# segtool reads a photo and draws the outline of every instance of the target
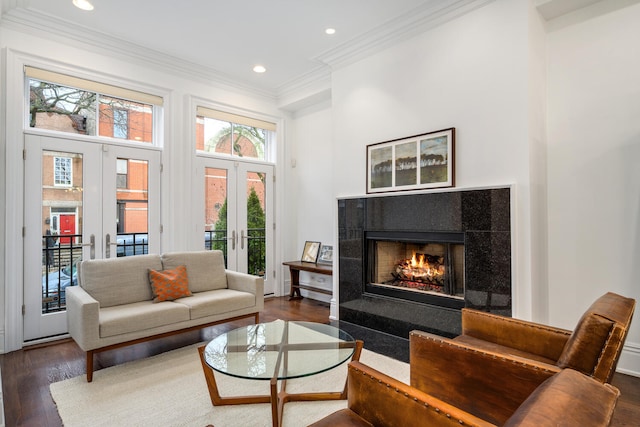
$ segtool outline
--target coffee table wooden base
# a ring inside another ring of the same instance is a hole
[[[345,385],[342,392],[291,393],[286,392],[286,380],[281,380],[281,387],[278,392],[278,382],[277,377],[271,378],[270,383],[270,395],[229,396],[225,397],[220,396],[213,369],[205,362],[204,355],[204,350],[206,346],[200,346],[198,350],[211,401],[214,406],[227,405],[253,404],[258,403],[271,403],[272,413],[272,423],[273,427],[278,427],[282,425],[283,409],[285,403],[293,401],[314,401],[339,400],[347,398],[347,384],[345,379]],[[356,339],[356,346],[350,361],[359,361],[364,342]]]

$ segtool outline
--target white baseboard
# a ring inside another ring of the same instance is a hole
[[[627,341],[622,351],[618,364],[616,372],[618,372],[637,377],[640,377],[640,344],[636,343],[632,343]]]

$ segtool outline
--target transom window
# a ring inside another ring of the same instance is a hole
[[[128,131],[129,127],[128,116],[128,110],[116,108],[112,108],[113,116],[113,136],[117,138],[126,139],[128,138]]]
[[[251,158],[259,160],[268,161],[269,146],[275,141],[276,127],[274,123],[198,106],[196,121],[196,150],[202,152],[213,153],[230,156]]]
[[[162,106],[162,98],[148,94],[30,67],[26,67],[25,72],[29,88],[29,104],[28,119],[29,127],[34,128],[94,136],[108,137],[153,144],[154,140],[154,121],[156,109]]]

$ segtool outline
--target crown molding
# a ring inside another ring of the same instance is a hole
[[[199,81],[226,90],[230,90],[255,97],[262,97],[272,102],[276,102],[276,94],[272,91],[250,85],[240,81],[222,72],[151,49],[134,44],[122,39],[39,12],[18,7],[10,10],[3,14],[0,21],[3,27],[16,30],[28,34],[54,40],[63,44],[75,47],[81,46],[88,50],[142,65],[160,69],[170,73]],[[20,0],[9,0],[13,3]]]
[[[331,93],[331,69],[325,65],[319,65],[309,72],[289,81],[285,84],[280,86],[277,91],[278,97],[278,107],[290,111],[298,109],[299,106],[307,106],[309,102],[317,98],[319,94],[324,94],[323,97],[326,97],[326,93]]]
[[[413,37],[484,6],[496,0],[458,0],[448,2],[444,5],[440,4],[434,5],[428,2],[388,22],[384,25],[350,40],[337,48],[327,51],[319,55],[313,59],[329,65],[334,70],[345,66],[378,52],[395,44]]]

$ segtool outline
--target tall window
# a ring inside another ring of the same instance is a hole
[[[275,140],[275,124],[265,121],[202,107],[198,107],[196,121],[196,151],[239,157],[243,157],[266,161],[270,160],[268,155],[270,146]]]
[[[29,90],[29,102],[28,121],[30,127],[79,134],[117,138],[135,142],[154,143],[154,120],[156,109],[162,106],[163,101],[161,97],[39,69],[26,66],[25,72]]]
[[[68,157],[54,157],[54,185],[59,186],[72,187],[72,159]]]

